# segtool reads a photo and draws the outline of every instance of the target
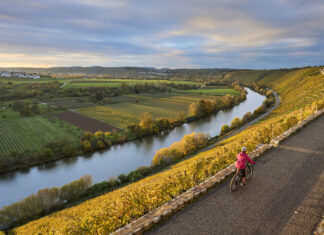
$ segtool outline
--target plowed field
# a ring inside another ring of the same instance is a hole
[[[72,111],[65,111],[67,112],[57,113],[59,114],[54,114],[55,117],[59,119],[67,122],[78,127],[79,128],[86,131],[95,132],[99,130],[104,131],[111,131],[115,129],[120,131],[120,129],[108,124],[97,120]]]

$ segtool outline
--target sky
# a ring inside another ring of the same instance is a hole
[[[0,67],[41,67],[64,66],[105,66],[109,67],[122,66],[185,68],[282,68],[324,64],[324,0],[318,0],[212,0],[0,0]]]

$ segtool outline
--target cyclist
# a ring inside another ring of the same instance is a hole
[[[242,147],[241,152],[237,155],[237,159],[235,165],[236,169],[237,167],[237,172],[242,178],[242,184],[245,185],[246,177],[245,173],[245,169],[247,161],[248,161],[253,164],[255,164],[255,162],[251,160],[247,153],[246,154],[247,149],[246,147]]]

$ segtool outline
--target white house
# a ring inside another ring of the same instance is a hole
[[[3,77],[11,77],[11,72],[8,72],[4,71],[0,73],[0,76]]]
[[[40,79],[40,76],[37,74],[28,74],[28,77],[31,78],[36,79]]]
[[[34,73],[35,74],[30,74],[19,72],[12,72],[12,73],[10,72],[4,71],[0,73],[0,77],[12,77],[25,78],[40,79],[40,76],[38,74]]]
[[[21,78],[28,78],[28,75],[23,73],[18,73],[18,77]]]

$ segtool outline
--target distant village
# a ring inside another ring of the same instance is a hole
[[[38,74],[34,73],[31,74],[27,73],[18,72],[14,72],[2,71],[4,72],[0,72],[0,77],[12,77],[25,78],[40,79],[40,76]]]

